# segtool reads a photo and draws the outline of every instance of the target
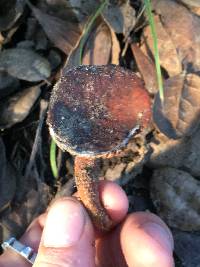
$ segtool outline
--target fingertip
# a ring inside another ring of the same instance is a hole
[[[95,252],[93,244],[94,244],[94,229],[91,221],[87,213],[81,203],[74,198],[70,197],[66,197],[55,201],[50,207],[48,211],[42,235],[37,257],[34,266],[43,267],[50,266],[72,266],[76,267],[80,266],[85,267],[94,267],[94,254]]]
[[[169,230],[166,225],[162,222],[160,218],[150,213],[144,212],[137,212],[139,213],[132,214],[128,216],[121,229],[120,238],[122,246],[122,250],[126,260],[129,266],[133,266],[142,267],[142,266],[151,267],[159,266],[166,267],[174,267],[173,252],[173,241],[172,236]]]
[[[107,181],[101,181],[100,184],[100,189],[99,187],[101,199],[103,205],[107,211],[112,220],[117,223],[124,219],[127,213],[128,209],[128,200],[126,194],[122,188],[118,185],[115,183]]]
[[[81,204],[76,200],[72,198],[64,198],[56,201],[50,208],[48,212],[43,233],[42,238],[43,245],[46,247],[69,247],[78,242],[83,232],[86,219],[86,214]]]

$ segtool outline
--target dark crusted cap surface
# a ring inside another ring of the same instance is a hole
[[[151,111],[150,100],[148,94],[144,88],[143,83],[133,72],[115,65],[108,65],[106,66],[80,66],[72,69],[64,70],[62,77],[54,87],[50,101],[48,116],[48,122],[51,134],[53,138],[61,148],[74,154],[96,155],[109,152],[119,148],[127,143],[130,138],[136,131],[145,129],[149,124],[151,117]]]

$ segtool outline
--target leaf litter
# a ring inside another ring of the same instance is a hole
[[[53,195],[65,192],[69,195],[74,192],[73,173],[73,156],[58,151],[57,158],[59,169],[58,181],[53,179],[49,162],[49,152],[50,140],[44,120],[46,112],[42,103],[48,104],[51,88],[59,78],[63,68],[84,64],[119,64],[131,69],[143,78],[146,87],[152,97],[153,122],[146,138],[138,138],[121,152],[108,159],[102,161],[101,175],[120,184],[125,188],[130,202],[135,201],[133,211],[151,209],[151,205],[147,204],[150,195],[158,214],[174,229],[176,243],[175,251],[179,259],[188,263],[187,267],[193,267],[200,254],[194,254],[196,258],[192,259],[180,247],[190,236],[198,237],[200,214],[199,216],[200,142],[199,108],[200,68],[200,34],[199,1],[187,0],[152,0],[154,18],[156,26],[165,98],[162,104],[159,98],[155,70],[153,41],[145,12],[141,12],[143,5],[142,1],[110,1],[86,33],[88,23],[94,15],[99,5],[98,1],[69,0],[47,0],[26,1],[18,0],[16,1],[1,1],[0,6],[4,5],[5,9],[0,9],[0,125],[1,166],[0,179],[1,184],[0,211],[0,241],[9,236],[22,233],[32,219],[45,210]]]
[[[0,129],[10,128],[11,126],[24,120],[29,114],[31,109],[38,98],[41,92],[41,88],[40,90],[41,85],[37,85],[29,88],[24,89],[22,92],[19,92],[9,97],[6,101],[5,99],[0,102]]]
[[[48,60],[38,54],[34,51],[30,49],[16,48],[12,48],[14,49],[7,49],[1,52],[0,55],[0,69],[1,71],[5,71],[11,75],[12,76],[23,80],[35,82],[47,79],[50,75],[51,70],[50,67]]]
[[[33,13],[36,18],[41,25],[46,34],[56,47],[60,48],[64,53],[69,54],[76,44],[81,34],[78,24],[70,21],[71,17],[71,14],[67,14],[65,15],[65,19],[59,18],[58,16],[54,16],[44,12],[38,8],[33,6],[28,0],[27,2]],[[52,6],[53,5],[49,5],[50,9],[49,12],[51,12]],[[64,6],[67,12],[68,10],[66,6],[65,6]],[[59,7],[63,9],[63,6]]]
[[[19,0],[13,1],[14,0],[9,1],[5,0],[1,0],[0,5],[0,31],[4,31],[10,29],[17,21],[23,13],[24,9],[24,5],[25,5],[23,0]]]

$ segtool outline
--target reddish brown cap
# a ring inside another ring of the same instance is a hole
[[[50,101],[48,116],[48,122],[51,134],[54,139],[61,148],[74,154],[95,155],[110,152],[125,145],[129,140],[138,130],[141,131],[148,127],[151,117],[151,110],[150,99],[148,94],[144,87],[142,80],[131,71],[115,65],[107,65],[105,66],[80,66],[72,69],[64,70],[63,74],[60,80],[54,87]]]

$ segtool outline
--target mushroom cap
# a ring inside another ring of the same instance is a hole
[[[49,126],[51,135],[61,149],[76,155],[95,156],[100,154],[109,153],[126,145],[131,137],[139,131],[144,131],[149,125],[151,118],[151,109],[150,98],[144,87],[142,80],[135,74],[131,71],[115,65],[95,66],[82,66],[84,65],[69,69],[64,69],[62,76],[53,89],[50,102],[47,121]]]

